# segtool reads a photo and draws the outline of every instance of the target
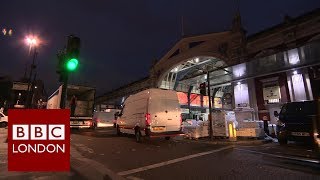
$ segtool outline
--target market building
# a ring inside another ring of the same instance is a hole
[[[149,77],[131,86],[124,87],[118,92],[109,92],[97,98],[97,104],[107,103],[109,100],[120,99],[133,93],[147,88],[154,87],[165,89],[171,89],[177,91],[181,106],[184,119],[193,119],[207,122],[209,111],[209,98],[200,94],[200,84],[205,82],[210,88],[210,95],[212,99],[212,107],[215,136],[228,136],[228,132],[223,130],[228,128],[228,123],[232,122],[237,129],[237,135],[257,137],[264,135],[263,124],[267,123],[272,128],[278,121],[274,116],[274,110],[279,112],[283,103],[297,101],[313,100],[319,98],[320,46],[320,10],[316,10],[295,18],[285,17],[284,22],[261,32],[248,36],[242,26],[239,13],[234,17],[231,29],[227,31],[181,38],[151,69]]]

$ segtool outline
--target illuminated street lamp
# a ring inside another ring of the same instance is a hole
[[[29,46],[29,55],[31,52],[31,50],[34,46],[35,48],[38,44],[38,42],[37,37],[33,36],[27,36],[25,39],[26,44]]]
[[[30,45],[31,46],[32,45],[36,45],[37,41],[34,37],[30,38],[31,37],[27,37],[26,40],[29,46]]]

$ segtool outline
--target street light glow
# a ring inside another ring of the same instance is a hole
[[[27,45],[32,46],[36,46],[38,42],[37,38],[32,36],[28,36],[28,38],[27,36],[25,40]]]

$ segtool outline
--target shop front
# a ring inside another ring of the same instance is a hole
[[[266,134],[276,136],[276,131],[277,119],[274,115],[274,111],[280,111],[283,104],[287,102],[313,100],[315,90],[318,86],[318,79],[315,73],[319,69],[320,49],[320,42],[313,42],[301,47],[292,49],[274,54],[266,57],[254,59],[248,62],[210,72],[209,77],[211,86],[212,108],[213,136],[230,136],[228,124],[232,123],[237,131],[237,136],[250,137],[262,137]],[[181,107],[189,107],[187,113],[196,112],[197,110],[193,108],[195,104],[199,107],[197,113],[203,118],[189,117],[192,119],[206,121],[209,119],[205,117],[209,114],[208,103],[203,101],[203,99],[208,99],[208,96],[194,95],[196,103],[188,106],[188,99],[187,97]],[[209,133],[197,133],[207,137]]]
[[[236,122],[237,136],[251,136],[256,137],[263,136],[265,132],[270,135],[276,135],[276,129],[277,119],[274,115],[274,111],[280,111],[283,104],[288,102],[314,100],[313,89],[317,86],[315,78],[310,78],[310,74],[318,67],[320,58],[319,54],[320,46],[320,42],[313,42],[301,47],[292,49],[265,57],[256,59],[245,63],[228,68],[233,72],[232,80],[227,81],[233,88],[233,95],[234,107],[233,111],[235,115]],[[213,78],[212,82],[225,83],[223,78],[217,79]],[[212,83],[217,88],[221,88],[221,86]]]

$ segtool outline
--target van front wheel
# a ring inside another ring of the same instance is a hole
[[[136,128],[135,132],[135,136],[136,142],[140,143],[141,141],[141,137],[142,139],[141,133],[139,128]]]

